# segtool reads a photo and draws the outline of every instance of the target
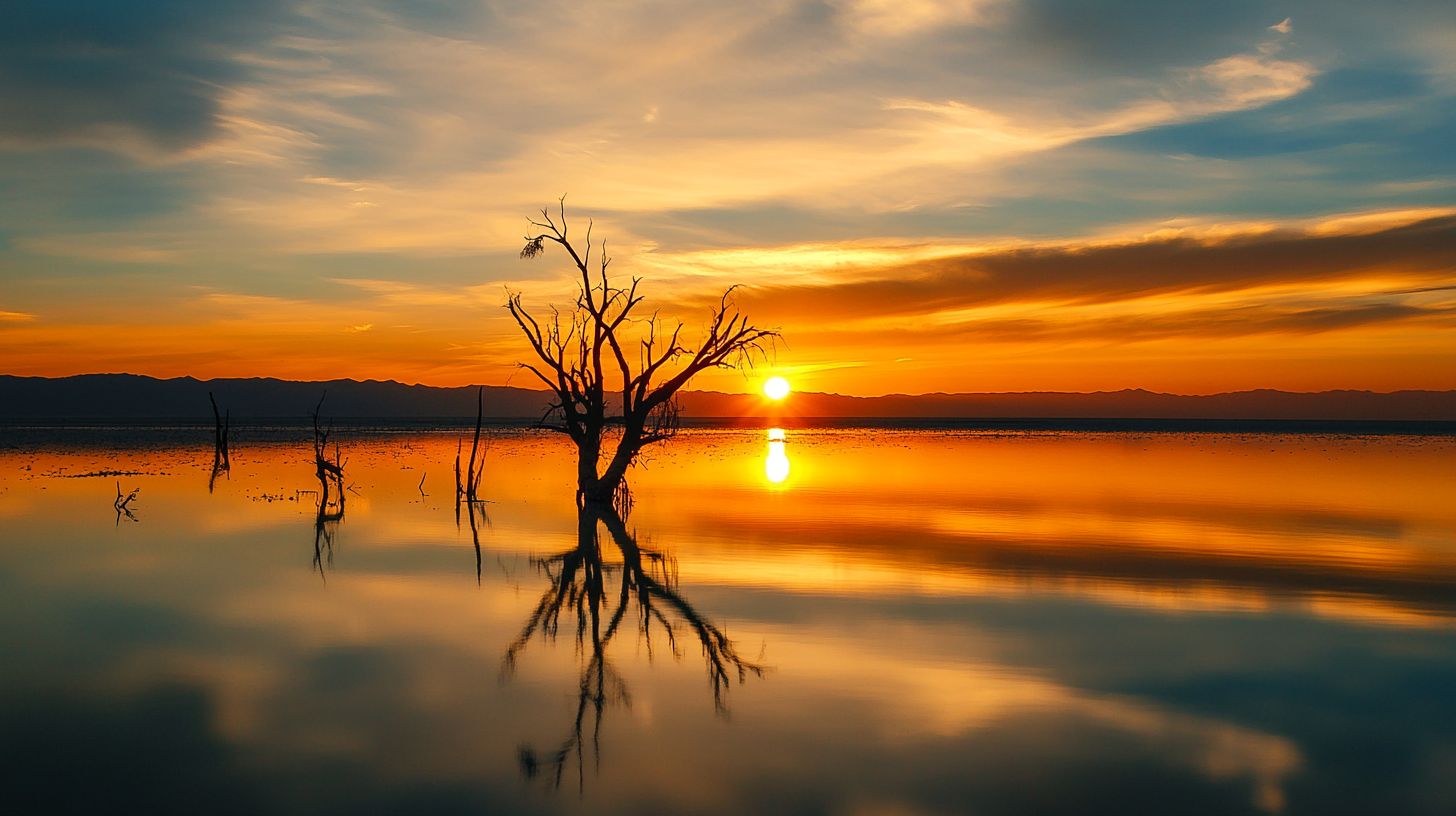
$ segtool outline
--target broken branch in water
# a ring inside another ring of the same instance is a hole
[[[332,458],[328,452],[329,438],[333,431],[332,422],[325,429],[320,420],[321,407],[324,401],[322,396],[313,413],[314,448],[316,473],[320,486],[319,517],[325,520],[335,520],[343,518],[346,488],[344,478],[344,462],[338,442],[334,441]]]
[[[338,440],[334,441],[332,459],[329,453],[329,438],[333,431],[332,422],[326,427],[321,423],[320,414],[326,393],[321,398],[313,413],[314,446],[316,474],[320,485],[318,510],[315,517],[314,566],[323,578],[326,566],[332,566],[334,537],[338,524],[344,516],[346,491],[352,489],[352,484],[346,487],[344,479],[344,462]]]
[[[134,500],[139,493],[140,488],[135,488],[128,494],[124,495],[118,481],[116,484],[117,488],[117,495],[114,501],[114,509],[123,510],[127,509],[131,501]]]
[[[455,462],[456,490],[457,505],[462,501],[469,503],[478,502],[478,488],[483,475],[485,452],[480,446],[483,418],[483,386],[478,389],[477,402],[477,416],[469,459],[463,481],[460,471],[460,456],[463,446],[463,441],[457,442],[457,454]]]
[[[209,398],[215,422],[214,453],[214,459],[211,473],[208,484],[208,492],[212,494],[218,475],[230,472],[230,452],[229,445],[230,423],[230,411],[226,413],[221,413],[213,393],[209,391]]]
[[[116,484],[117,490],[117,494],[113,504],[114,509],[116,510],[118,522],[123,515],[132,520],[137,520],[131,509],[130,504],[139,494],[140,488],[135,488],[128,494],[124,494],[118,481]]]
[[[230,410],[225,414],[220,413],[213,393],[209,391],[209,398],[215,422],[215,469],[227,470],[230,466],[229,436],[230,432]]]

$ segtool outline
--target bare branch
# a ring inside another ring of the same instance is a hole
[[[578,489],[583,498],[597,502],[608,502],[643,447],[672,437],[681,419],[675,396],[697,374],[711,368],[750,365],[772,352],[779,332],[754,326],[733,304],[734,286],[727,289],[711,312],[705,333],[695,346],[684,344],[684,325],[679,321],[664,338],[656,314],[642,322],[631,317],[642,301],[637,277],[626,287],[614,285],[608,273],[611,261],[604,239],[593,249],[594,220],[589,219],[583,251],[570,240],[563,195],[555,212],[543,208],[539,220],[528,221],[541,232],[527,236],[522,258],[534,258],[545,250],[547,240],[562,247],[574,266],[579,292],[570,310],[552,308],[550,320],[543,324],[526,309],[519,293],[507,291],[507,308],[542,365],[521,364],[553,392],[556,401],[541,422],[558,413],[562,422],[555,428],[569,433],[578,446]],[[609,409],[606,380],[608,368],[621,378],[618,411]],[[603,469],[603,430],[618,423],[623,429]],[[626,351],[629,342],[637,342],[639,357],[635,371]]]

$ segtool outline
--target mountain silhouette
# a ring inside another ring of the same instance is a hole
[[[1290,392],[1265,389],[1193,396],[1134,389],[1099,392],[945,393],[864,397],[808,392],[795,393],[780,405],[755,394],[731,394],[709,391],[684,392],[680,398],[684,416],[693,419],[799,420],[820,419],[1079,419],[1456,421],[1456,391],[1359,391]],[[438,387],[372,380],[291,381],[268,378],[198,380],[190,377],[163,379],[127,374],[92,374],[58,378],[0,376],[0,420],[142,419],[211,420],[210,391],[236,421],[306,418],[326,391],[326,413],[337,418],[400,419],[474,419],[477,386]],[[547,392],[507,386],[484,386],[485,416],[497,420],[538,419],[550,403]]]

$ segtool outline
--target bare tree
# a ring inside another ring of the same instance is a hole
[[[230,472],[230,453],[229,444],[230,422],[230,411],[222,415],[213,394],[209,391],[209,397],[215,421],[215,435],[214,460],[211,474],[208,485],[209,493],[213,492],[215,481],[219,474]]]
[[[345,460],[342,456],[339,444],[335,439],[331,457],[328,449],[330,437],[333,432],[332,421],[326,427],[321,423],[320,414],[326,394],[321,398],[313,413],[313,440],[316,474],[320,484],[319,502],[315,520],[315,547],[313,564],[323,578],[326,564],[332,567],[334,536],[340,521],[344,518],[347,487],[344,481]]]
[[[550,319],[539,320],[526,309],[519,292],[508,292],[508,310],[532,346],[540,364],[522,363],[554,394],[554,402],[540,424],[569,436],[578,448],[578,498],[586,503],[609,504],[624,482],[625,472],[645,446],[670,438],[678,428],[677,393],[697,374],[710,368],[748,366],[771,350],[780,333],[755,326],[734,306],[731,286],[713,307],[705,333],[695,345],[686,342],[681,321],[669,330],[656,313],[641,318],[633,314],[644,298],[637,293],[641,278],[634,278],[625,288],[610,281],[605,240],[596,245],[599,255],[594,263],[590,220],[580,250],[570,239],[563,197],[556,216],[543,208],[540,221],[528,221],[539,233],[528,235],[520,257],[530,259],[542,253],[548,240],[566,251],[580,276],[577,301],[566,311],[552,306]],[[614,450],[603,450],[603,432],[610,426],[621,427]]]
[[[138,521],[130,505],[133,500],[138,496],[140,488],[135,488],[128,494],[124,495],[118,480],[117,485],[117,495],[113,505],[116,512],[116,523],[119,527],[120,520],[124,517],[131,521]]]
[[[463,502],[472,504],[479,502],[478,493],[480,482],[483,476],[485,451],[481,450],[480,445],[483,417],[483,386],[478,389],[477,406],[477,417],[467,470],[462,480],[461,466],[461,456],[463,440],[457,440],[457,453],[454,466],[456,489],[456,509],[458,523],[459,505]]]

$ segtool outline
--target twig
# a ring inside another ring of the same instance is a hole
[[[118,481],[116,484],[117,490],[117,495],[114,501],[113,506],[117,514],[117,520],[118,524],[123,515],[129,519],[135,521],[136,519],[129,504],[139,495],[140,488],[135,488],[128,494],[124,495]]]

